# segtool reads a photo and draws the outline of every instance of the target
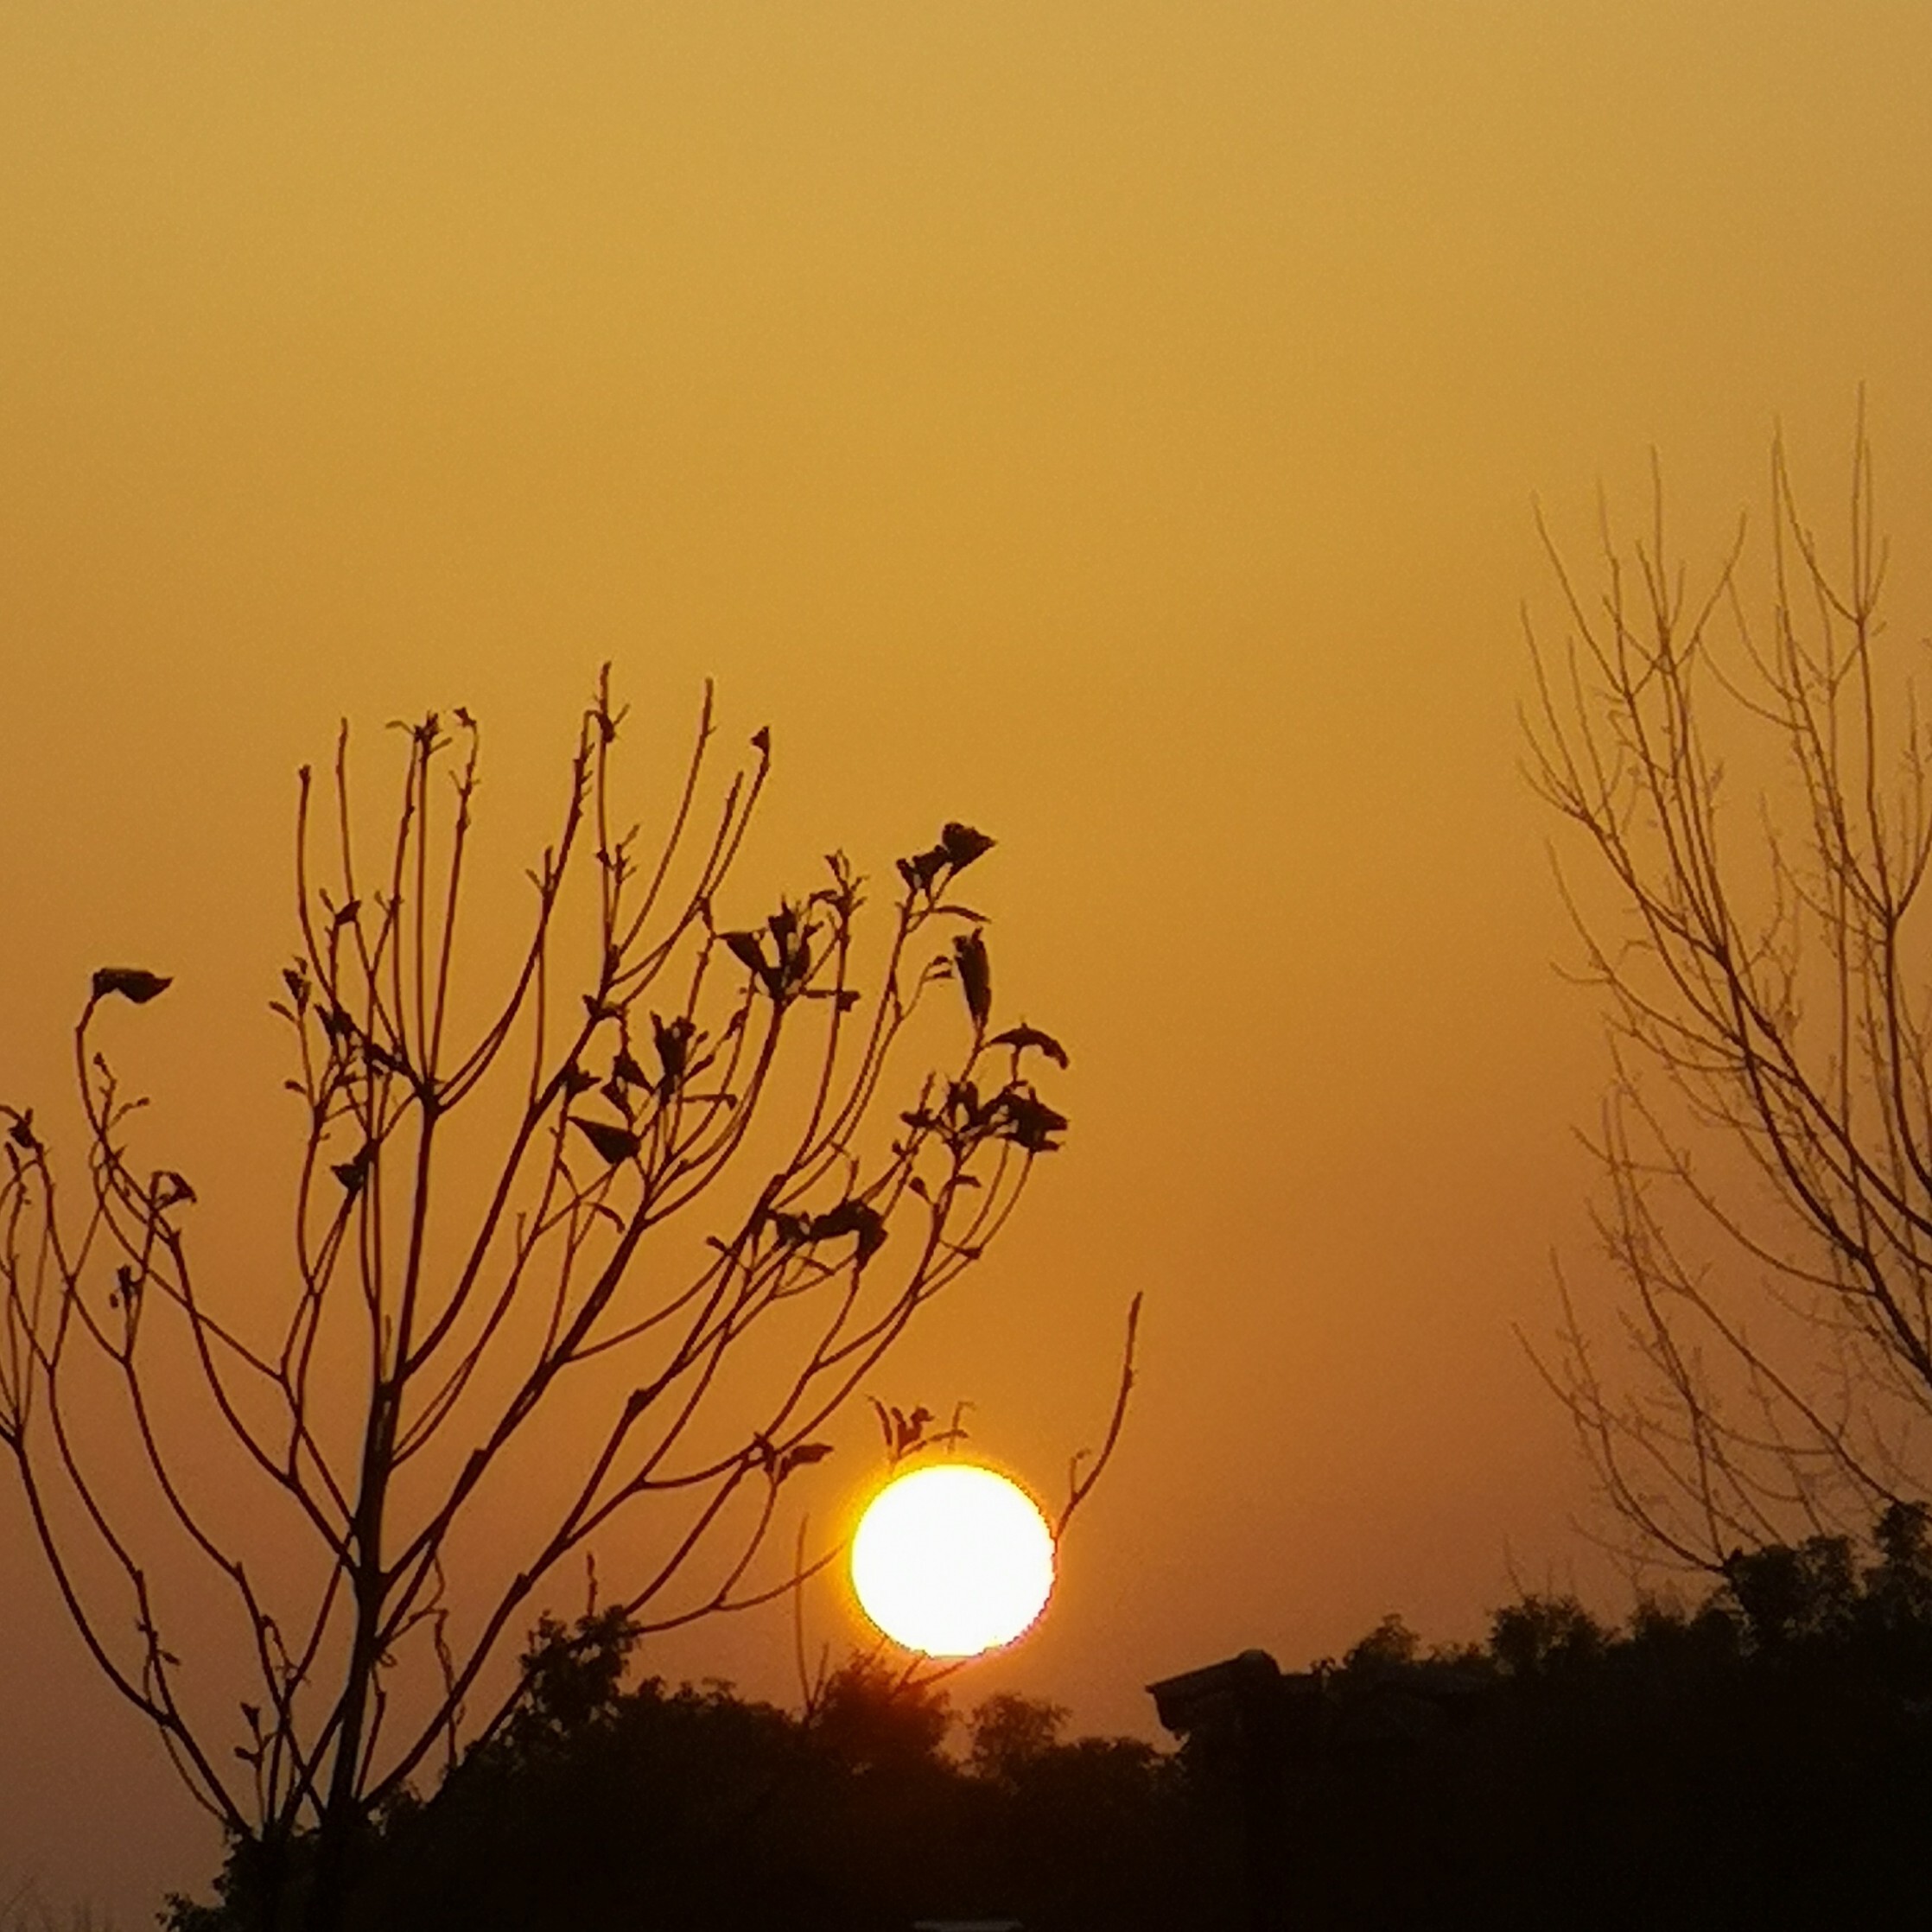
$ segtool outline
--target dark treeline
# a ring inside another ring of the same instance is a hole
[[[1134,1739],[1061,1740],[1062,1712],[1016,1696],[988,1699],[969,1717],[965,1757],[944,1751],[956,1719],[943,1687],[908,1685],[876,1661],[856,1658],[828,1679],[809,1719],[736,1696],[726,1685],[670,1688],[655,1678],[620,1689],[629,1636],[617,1618],[592,1617],[569,1632],[546,1622],[526,1656],[524,1704],[501,1737],[467,1755],[428,1802],[392,1809],[365,1846],[351,1922],[356,1932],[580,1932],[590,1925],[702,1932],[784,1927],[821,1932],[904,1932],[915,1916],[1026,1914],[1028,1924],[1192,1923],[1194,1871],[1173,1861],[1185,1839],[1186,1783],[1152,1746]],[[257,1932],[253,1878],[244,1846],[229,1862],[213,1908],[174,1900],[166,1918],[176,1932]]]
[[[1872,1553],[1832,1536],[1734,1558],[1723,1586],[1694,1605],[1649,1604],[1613,1630],[1566,1598],[1529,1595],[1496,1613],[1485,1644],[1430,1651],[1393,1617],[1336,1662],[1282,1681],[1273,1741],[1281,1766],[1287,1924],[1296,1929],[1824,1927],[1922,1916],[1932,1893],[1932,1541],[1924,1509],[1897,1505],[1881,1518]],[[609,1617],[541,1629],[527,1656],[524,1704],[503,1735],[465,1757],[429,1801],[394,1809],[363,1847],[354,1924],[364,1932],[580,1932],[584,1926],[901,1932],[918,1916],[1014,1916],[1033,1932],[1242,1926],[1242,1821],[1229,1738],[1199,1734],[1171,1753],[1128,1739],[1066,1739],[1055,1706],[1002,1695],[965,1718],[962,1749],[943,1688],[909,1688],[862,1659],[833,1676],[809,1719],[711,1687],[622,1687],[629,1634]],[[232,1859],[217,1906],[173,1905],[174,1932],[254,1932],[246,1864]]]
[[[1896,1506],[1879,1522],[1874,1560],[1864,1564],[1850,1539],[1826,1536],[1732,1558],[1724,1586],[1693,1608],[1648,1603],[1620,1630],[1605,1629],[1571,1598],[1529,1596],[1497,1612],[1485,1646],[1425,1654],[1393,1619],[1352,1650],[1338,1669],[1318,1674],[1321,1694],[1291,1753],[1289,1890],[1305,1926],[1327,1928],[1800,1929],[1922,1922],[1932,1909],[1932,1548],[1923,1508]]]

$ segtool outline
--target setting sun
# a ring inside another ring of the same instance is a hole
[[[1046,1603],[1054,1582],[1054,1545],[1051,1531],[1036,1503],[1014,1483],[982,1466],[950,1462],[921,1468],[891,1482],[867,1507],[854,1540],[851,1564],[854,1586],[866,1614],[894,1642],[932,1656],[971,1656],[1010,1642],[1033,1624]]]

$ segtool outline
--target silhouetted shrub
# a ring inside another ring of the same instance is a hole
[[[1814,1932],[1844,1924],[1917,1922],[1932,1880],[1932,1544],[1924,1512],[1904,1505],[1880,1519],[1872,1561],[1832,1539],[1754,1554],[1701,1603],[1645,1600],[1621,1629],[1603,1624],[1571,1598],[1529,1595],[1497,1611],[1484,1646],[1432,1649],[1391,1617],[1334,1662],[1282,1681],[1286,1880],[1296,1932]],[[738,1698],[726,1687],[620,1686],[632,1636],[620,1618],[541,1625],[525,1657],[523,1704],[496,1740],[468,1754],[429,1800],[392,1808],[360,1852],[355,1932],[576,1932],[589,1924],[716,1932],[781,1925],[804,1932],[902,1932],[918,1916],[1014,1916],[1034,1932],[1231,1932],[1240,1926],[1243,1816],[1235,1764],[1199,1738],[1169,1755],[1134,1739],[1065,1738],[1063,1709],[1004,1694],[968,1714],[962,1754],[949,1757],[947,1698],[861,1659],[832,1675],[808,1719]],[[216,1906],[176,1909],[176,1932],[247,1929],[248,1870],[235,1860]]]

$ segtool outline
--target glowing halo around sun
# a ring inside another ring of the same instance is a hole
[[[906,1649],[938,1657],[969,1656],[1007,1643],[1025,1631],[1041,1613],[1054,1584],[1054,1546],[1052,1532],[1034,1501],[1018,1485],[988,1468],[950,1461],[927,1465],[893,1479],[873,1499],[861,1517],[851,1549],[851,1578],[862,1610],[886,1635]]]

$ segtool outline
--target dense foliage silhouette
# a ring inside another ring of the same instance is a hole
[[[1425,1656],[1400,1624],[1386,1625],[1324,1679],[1319,1737],[1306,1741],[1293,1767],[1291,1897],[1307,1926],[1401,1927],[1808,1928],[1891,1922],[1932,1888],[1932,1843],[1923,1827],[1932,1794],[1932,1567],[1923,1508],[1898,1504],[1881,1520],[1878,1560],[1861,1571],[1850,1540],[1833,1535],[1734,1556],[1724,1587],[1692,1609],[1649,1603],[1621,1630],[1605,1628],[1571,1598],[1529,1596],[1497,1612],[1484,1648]]]
[[[1337,1660],[1281,1679],[1287,1923],[1315,1932],[1452,1932],[1462,1927],[1778,1929],[1888,1922],[1932,1891],[1932,1517],[1919,1505],[1894,1505],[1881,1518],[1869,1554],[1839,1536],[1737,1554],[1723,1586],[1694,1605],[1651,1602],[1614,1629],[1567,1597],[1529,1594],[1497,1611],[1484,1644],[1428,1650],[1394,1617]],[[1064,1711],[1007,1694],[972,1709],[956,1751],[946,1694],[861,1657],[835,1674],[805,1717],[738,1698],[727,1686],[621,1685],[634,1634],[612,1613],[535,1633],[517,1715],[499,1736],[467,1754],[429,1799],[392,1807],[359,1846],[353,1926],[533,1932],[594,1923],[716,1932],[769,1926],[902,1932],[918,1916],[1014,1916],[1033,1932],[1242,1926],[1242,1810],[1225,1752],[1208,1732],[1169,1752],[1127,1738],[1065,1738]],[[253,1924],[245,1857],[237,1853],[214,1906],[173,1905],[172,1932],[233,1932]]]
[[[945,1693],[859,1657],[830,1676],[806,1718],[740,1698],[722,1684],[672,1688],[651,1677],[625,1691],[616,1686],[630,1635],[618,1618],[541,1627],[525,1661],[526,1699],[500,1736],[468,1754],[428,1803],[395,1807],[363,1841],[351,1926],[543,1932],[554,1927],[895,1929],[930,1914],[1024,1916],[1029,1923],[1140,1923],[1143,1901],[1165,1901],[1167,1924],[1184,1922],[1189,1872],[1173,1863],[1185,1791],[1175,1764],[1135,1739],[1060,1741],[1061,1712],[1014,1697],[991,1700],[969,1719],[975,1752],[965,1765],[944,1753],[952,1715]],[[245,1847],[237,1847],[212,1908],[175,1900],[167,1919],[175,1932],[226,1932],[255,1923]]]

